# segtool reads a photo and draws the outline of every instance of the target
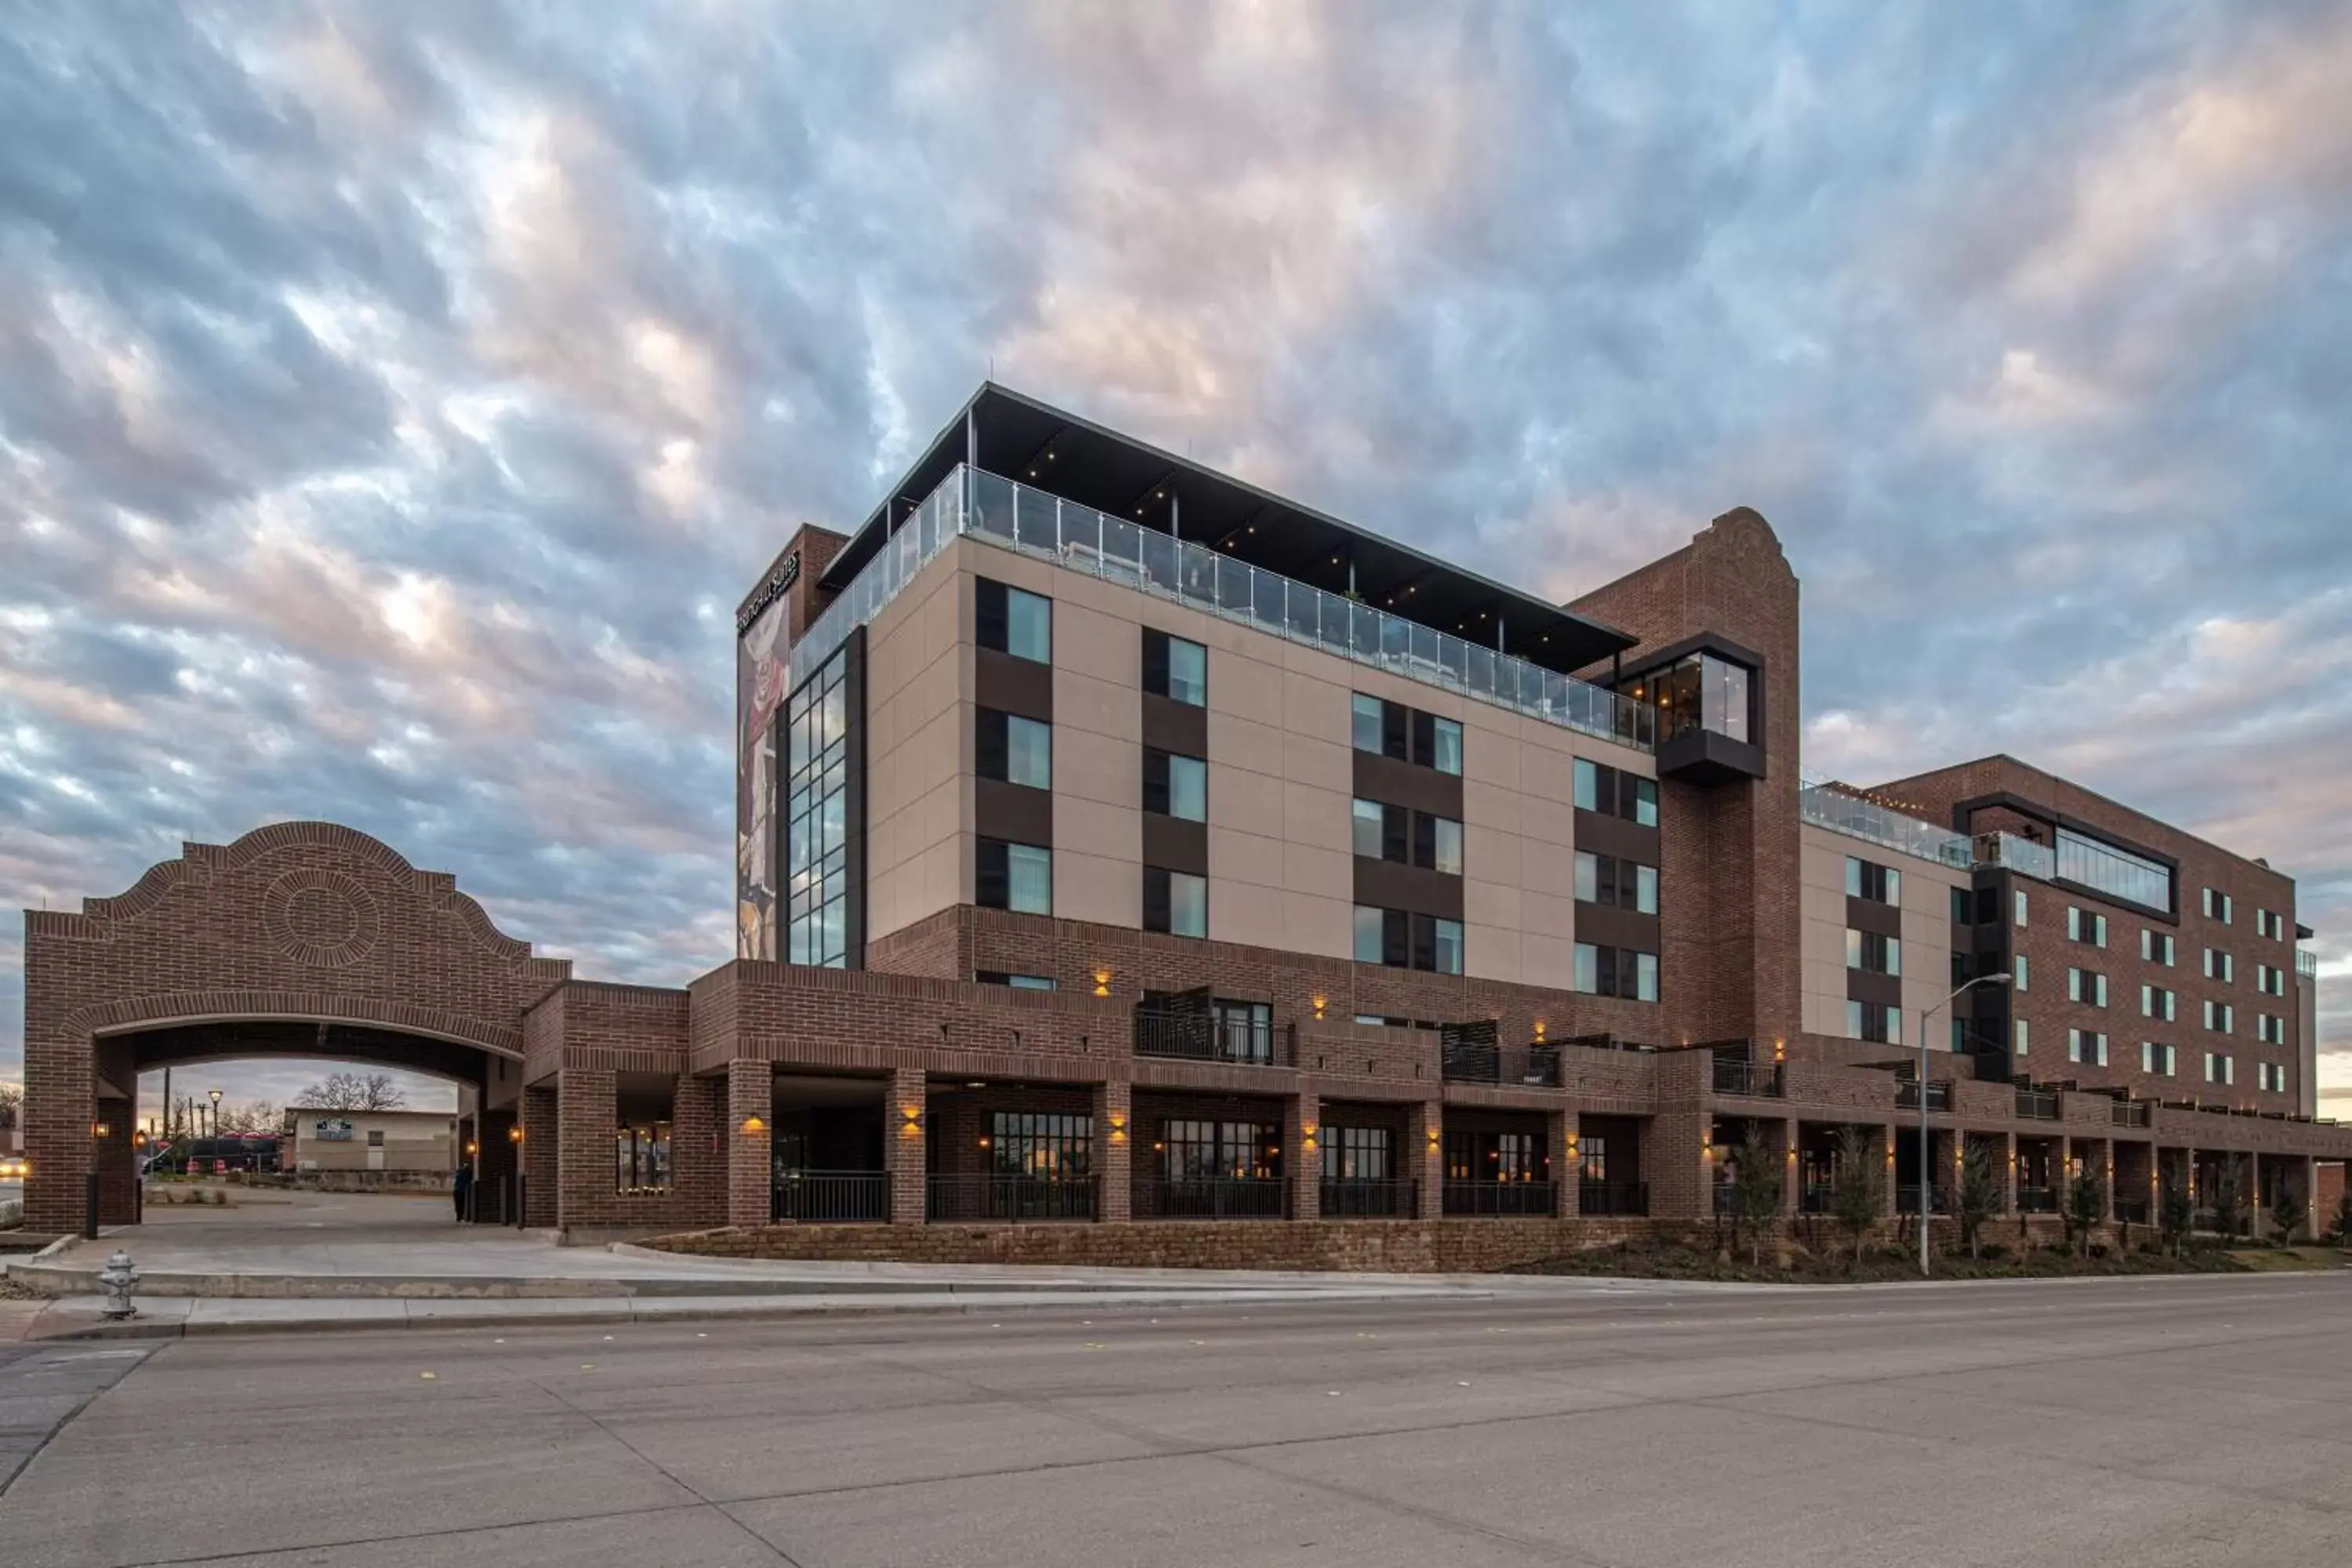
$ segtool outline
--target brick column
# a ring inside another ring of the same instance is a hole
[[[560,1128],[558,1084],[552,1079],[537,1085],[525,1085],[521,1094],[523,1137],[520,1152],[524,1176],[525,1227],[544,1228],[558,1224]]]
[[[773,1113],[773,1068],[768,1061],[738,1058],[729,1061],[726,1077],[726,1111],[719,1130],[728,1173],[726,1223],[731,1226],[758,1226],[769,1223],[772,1209],[772,1130],[770,1122]]]
[[[23,1069],[25,1098],[20,1111],[24,1152],[32,1167],[25,1189],[26,1229],[54,1234],[79,1234],[83,1222],[86,1177],[95,1155],[90,1133],[95,1115],[91,1037],[44,1031],[27,998]],[[35,913],[24,916],[27,928],[36,922]]]
[[[519,1169],[518,1151],[510,1137],[516,1123],[514,1108],[485,1109],[478,1117],[475,1205],[478,1222],[491,1225],[512,1223],[507,1205],[510,1203],[513,1179]]]
[[[1644,1169],[1649,1173],[1652,1217],[1698,1221],[1711,1216],[1713,1167],[1704,1136],[1710,1122],[1705,1110],[1690,1110],[1657,1115],[1646,1125]]]
[[[1288,1188],[1288,1215],[1294,1219],[1313,1220],[1320,1217],[1321,1129],[1318,1095],[1303,1090],[1285,1100],[1282,1153],[1284,1176]],[[1313,1147],[1307,1130],[1314,1129]]]
[[[1126,1080],[1092,1085],[1093,1158],[1097,1187],[1097,1220],[1101,1223],[1124,1224],[1131,1219],[1133,1143],[1134,1131],[1130,1111],[1131,1087]]]
[[[1417,1172],[1418,1217],[1426,1220],[1443,1217],[1443,1106],[1441,1100],[1418,1101],[1409,1131],[1412,1146],[1404,1154],[1402,1169]]]
[[[1796,1116],[1783,1119],[1782,1188],[1780,1212],[1784,1217],[1797,1215],[1800,1208],[1800,1156],[1801,1121]]]
[[[884,1160],[888,1177],[888,1208],[891,1224],[920,1225],[926,1219],[927,1144],[929,1139],[926,1074],[922,1068],[894,1069],[885,1092]]]
[[[1899,1212],[1896,1154],[1896,1130],[1893,1124],[1888,1124],[1883,1127],[1885,1187],[1883,1215],[1891,1218]],[[1920,1152],[1920,1170],[1924,1177],[1927,1163],[1927,1152],[1923,1148]]]
[[[2000,1133],[2003,1190],[2002,1213],[2004,1216],[2014,1216],[2017,1212],[2017,1141],[2014,1132]]]
[[[1569,1143],[1577,1123],[1574,1112],[1564,1110],[1546,1112],[1546,1152],[1549,1163],[1549,1175],[1555,1191],[1554,1215],[1559,1217],[1579,1217],[1580,1211],[1579,1168]]]
[[[720,1075],[700,1078],[682,1074],[677,1079],[673,1102],[672,1178],[680,1224],[697,1227],[715,1227],[729,1224],[729,1173],[727,1144],[723,1131],[728,1102],[728,1079]]]
[[[2327,1221],[2318,1213],[2317,1179],[2317,1159],[2306,1156],[2302,1162],[2300,1194],[2305,1210],[2305,1238],[2315,1244],[2323,1238],[2327,1229]]]
[[[611,1069],[566,1068],[561,1070],[557,1118],[555,1198],[557,1224],[568,1226],[617,1221],[617,1172],[614,1141],[617,1126],[615,1077]]]

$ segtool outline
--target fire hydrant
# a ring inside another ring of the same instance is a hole
[[[102,1318],[109,1321],[121,1321],[137,1315],[131,1296],[140,1278],[126,1251],[118,1249],[110,1258],[97,1277],[103,1297]]]

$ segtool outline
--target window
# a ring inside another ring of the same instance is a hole
[[[1171,1119],[1162,1124],[1160,1142],[1162,1177],[1171,1182],[1253,1179],[1272,1180],[1279,1174],[1276,1130],[1272,1124]]]
[[[1193,822],[1205,822],[1206,764],[1203,760],[1147,748],[1144,754],[1143,786],[1143,809],[1148,812]]]
[[[2286,1089],[2286,1075],[2284,1064],[2264,1062],[2258,1064],[2258,1083],[2261,1089],[2266,1092],[2284,1092]]]
[[[1394,1178],[1391,1129],[1325,1126],[1322,1136],[1322,1178],[1327,1181],[1385,1182]]]
[[[2276,912],[2257,909],[2257,933],[2269,940],[2285,941],[2284,917]]]
[[[1357,692],[1351,701],[1351,740],[1354,749],[1406,761],[1459,776],[1463,763],[1463,733],[1460,722]]]
[[[1640,913],[1655,914],[1658,909],[1658,869],[1637,862],[1579,851],[1575,857],[1574,898],[1579,901],[1629,909]]]
[[[1650,1002],[1658,1000],[1659,980],[1658,955],[1636,950],[1579,942],[1573,945],[1572,989],[1581,993]]]
[[[778,789],[783,828],[783,955],[793,963],[838,967],[847,963],[849,746],[850,720],[846,684],[846,650],[832,657],[792,695],[782,712],[783,733],[778,746],[785,770]]]
[[[2256,990],[2264,994],[2281,996],[2284,995],[2284,967],[2257,963]]]
[[[1183,937],[1206,938],[1207,884],[1203,877],[1156,868],[1145,868],[1143,929]]]
[[[1030,974],[992,971],[976,971],[973,977],[975,983],[980,984],[1003,985],[1014,989],[1051,992],[1056,989],[1056,982],[1051,977]]]
[[[2204,1026],[2208,1030],[2225,1034],[2233,1032],[2233,1010],[2231,1005],[2208,999],[2203,1004]]]
[[[1353,955],[1356,962],[1378,964],[1389,963],[1385,941],[1387,911],[1374,907],[1356,906],[1354,910],[1354,934]]]
[[[2284,1016],[2276,1015],[2258,1014],[2257,1018],[2257,1037],[2261,1043],[2282,1046],[2286,1044]]]
[[[624,1194],[657,1193],[670,1188],[670,1121],[663,1120],[635,1126],[623,1126],[616,1129],[616,1192]]]
[[[1463,731],[1460,722],[1442,718],[1433,718],[1431,721],[1431,749],[1426,760],[1428,764],[1442,773],[1459,776],[1463,770]],[[1415,761],[1424,760],[1417,754]]]
[[[2224,951],[2208,948],[2204,950],[2206,978],[2232,984],[2234,977],[2233,955]]]
[[[2069,1060],[2076,1063],[2103,1066],[2107,1065],[2107,1037],[2103,1033],[2069,1028]]]
[[[994,1174],[1048,1180],[1080,1180],[1090,1173],[1092,1118],[1087,1114],[996,1111],[992,1117],[990,1145],[992,1168]]]
[[[1603,1135],[1593,1133],[1584,1135],[1577,1141],[1580,1182],[1589,1184],[1604,1184],[1607,1180],[1607,1144]]]
[[[1273,1060],[1273,1018],[1271,1004],[1218,999],[1212,1002],[1212,1021],[1219,1060],[1265,1065]]]
[[[1899,940],[1874,932],[1865,932],[1849,929],[1846,932],[1846,960],[1848,968],[1891,975],[1901,974]]]
[[[984,708],[975,709],[976,769],[981,777],[1043,789],[1051,789],[1051,724]]]
[[[1636,822],[1640,826],[1657,826],[1658,821],[1656,781],[1611,768],[1580,758],[1573,764],[1573,804],[1578,807]]]
[[[1746,666],[1709,653],[1693,654],[1648,673],[1630,684],[1629,695],[1659,710],[1658,731],[1661,742],[1699,728],[1744,742],[1749,739],[1751,718],[1750,691],[1753,672]]]
[[[2107,921],[2104,914],[2070,906],[2068,910],[2068,934],[2070,939],[2103,949],[2107,945]]]
[[[2106,977],[2102,973],[2079,968],[2069,968],[2069,1000],[2102,1008],[2107,1005]]]
[[[2142,931],[2141,956],[2144,961],[2159,963],[2168,967],[2173,966],[2175,962],[2175,939],[2171,934],[2144,928]]]
[[[1051,664],[1051,600],[983,577],[975,582],[978,646],[1041,663]]]
[[[1634,907],[1637,912],[1654,914],[1658,912],[1658,868],[1636,863],[1633,867],[1634,878]]]
[[[2107,896],[2166,912],[2172,911],[2172,873],[2165,865],[2063,827],[2056,829],[2055,868],[2058,879],[2074,883]]]
[[[2172,1045],[2152,1042],[2142,1042],[2141,1066],[2144,1072],[2165,1077],[2176,1076],[2176,1050]]]
[[[2015,955],[2012,970],[2012,989],[2018,993],[2025,993],[2029,987],[2029,957],[2021,952]]]
[[[380,1149],[385,1146],[385,1131],[381,1129],[371,1129],[367,1134],[367,1147]]]
[[[1358,693],[1352,696],[1351,722],[1351,738],[1354,750],[1385,755],[1384,715],[1387,705],[1380,699]]]
[[[2176,994],[2170,989],[2143,984],[2141,999],[2142,1016],[2146,1017],[2172,1021],[2176,1016]]]
[[[1955,924],[1969,924],[1973,922],[1973,900],[1970,889],[1964,888],[1955,887],[1949,889],[1950,912],[1948,917]]]
[[[2014,912],[2013,922],[2017,928],[2025,928],[2028,923],[2028,895],[2024,889],[2013,889]]]
[[[1459,822],[1441,817],[1424,818],[1433,824],[1433,857],[1431,868],[1444,874],[1460,875],[1463,869],[1463,828]]]
[[[1198,707],[1205,704],[1205,647],[1202,645],[1147,627],[1143,633],[1143,689],[1181,703]]]
[[[1052,859],[1049,848],[982,838],[978,841],[976,852],[976,902],[982,907],[1046,915],[1052,913]]]
[[[1435,919],[1433,922],[1434,940],[1434,962],[1432,966],[1437,973],[1458,975],[1464,972],[1463,928],[1459,921],[1444,919]]]
[[[1353,854],[1360,858],[1377,859],[1384,858],[1384,826],[1389,808],[1376,802],[1357,798],[1352,803],[1351,835]]]
[[[1901,898],[1901,878],[1898,870],[1849,856],[1845,862],[1845,883],[1848,896],[1888,905],[1899,905]]]
[[[2233,1059],[2226,1055],[2208,1052],[2205,1057],[2205,1081],[2210,1084],[2228,1086],[2234,1083],[2234,1071]]]
[[[1878,1043],[1901,1044],[1901,1016],[1896,1006],[1850,1000],[1846,1004],[1848,1037]]]
[[[2013,1047],[2015,1055],[2022,1057],[2029,1054],[2030,1041],[2029,1022],[2023,1018],[2013,1019]]]
[[[2226,925],[2231,923],[2231,901],[2230,896],[2208,886],[2202,891],[2202,908],[2205,918],[2216,920]]]

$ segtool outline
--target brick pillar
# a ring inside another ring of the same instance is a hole
[[[525,1085],[521,1096],[523,1139],[520,1149],[524,1176],[524,1226],[530,1228],[545,1228],[558,1225],[560,1165],[559,1085],[551,1079],[534,1085]]]
[[[1098,1223],[1124,1224],[1131,1219],[1133,1134],[1131,1113],[1131,1086],[1126,1080],[1092,1085],[1093,1142]]]
[[[1800,1209],[1800,1146],[1801,1122],[1792,1115],[1782,1121],[1783,1134],[1782,1185],[1780,1213],[1784,1217],[1796,1215]]]
[[[617,1126],[615,1076],[612,1069],[563,1068],[560,1073],[556,1148],[556,1223],[566,1226],[610,1222],[617,1219],[615,1136]]]
[[[1302,1090],[1285,1100],[1282,1153],[1284,1176],[1288,1188],[1288,1215],[1293,1219],[1312,1220],[1319,1218],[1322,1128],[1318,1094]]]
[[[519,1167],[518,1151],[510,1136],[517,1123],[514,1107],[483,1110],[478,1119],[477,1160],[476,1215],[479,1224],[511,1224],[512,1184]]]
[[[2016,1135],[2011,1131],[2001,1134],[2001,1148],[2003,1192],[2002,1213],[2004,1216],[2014,1216],[2017,1212],[2017,1167],[2018,1154]]]
[[[1579,1188],[1580,1173],[1569,1142],[1578,1124],[1573,1112],[1563,1110],[1546,1112],[1546,1154],[1549,1179],[1554,1185],[1555,1200],[1552,1211],[1557,1217],[1577,1217],[1580,1211]]]
[[[1710,1121],[1705,1110],[1685,1110],[1654,1116],[1644,1130],[1649,1152],[1643,1164],[1650,1176],[1651,1215],[1658,1218],[1698,1220],[1711,1216],[1713,1166],[1705,1136]]]
[[[2257,1151],[2251,1153],[2248,1162],[2248,1202],[2249,1227],[2252,1236],[2258,1238],[2264,1235],[2263,1168],[2261,1153]]]
[[[700,1078],[682,1074],[677,1080],[673,1101],[672,1179],[681,1225],[710,1228],[729,1224],[729,1172],[727,1145],[723,1131],[728,1103],[728,1079],[721,1074]]]
[[[1883,1128],[1885,1152],[1885,1187],[1883,1214],[1891,1218],[1898,1213],[1896,1148],[1896,1128],[1889,1123]],[[1927,1152],[1923,1148],[1920,1152],[1921,1174],[1925,1174]]]
[[[91,1128],[94,1118],[92,1043],[89,1035],[45,1034],[35,1016],[35,1005],[27,996],[23,1071],[25,1096],[20,1113],[24,1152],[32,1168],[25,1188],[26,1230],[53,1234],[79,1234],[83,1219],[86,1173],[92,1168]],[[25,918],[28,927],[36,918],[29,913]]]
[[[1417,1173],[1417,1212],[1421,1219],[1435,1219],[1443,1217],[1443,1102],[1428,1100],[1416,1103],[1409,1134],[1412,1145],[1405,1153],[1404,1169]]]
[[[927,1144],[928,1140],[927,1080],[923,1068],[902,1068],[892,1071],[885,1095],[884,1158],[888,1178],[888,1207],[890,1223],[919,1225],[926,1219]]]
[[[726,1111],[719,1131],[728,1173],[726,1223],[732,1226],[756,1226],[769,1223],[772,1209],[772,1133],[771,1121],[773,1112],[773,1068],[767,1060],[737,1059],[729,1062],[726,1077]]]

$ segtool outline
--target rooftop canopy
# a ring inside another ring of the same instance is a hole
[[[991,383],[984,383],[861,525],[819,581],[829,591],[845,588],[896,527],[968,457],[979,468],[1029,485],[1332,593],[1348,593],[1399,616],[1562,673],[1574,672],[1633,647],[1637,639],[1605,625],[1427,556],[1415,550]]]

